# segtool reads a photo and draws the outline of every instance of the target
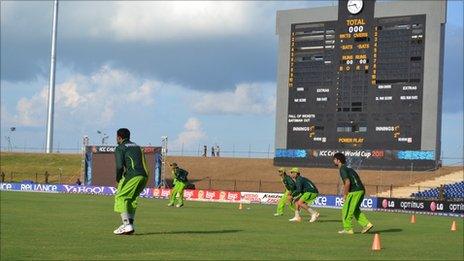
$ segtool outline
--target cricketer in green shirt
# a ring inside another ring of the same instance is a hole
[[[118,129],[117,136],[118,145],[115,150],[116,174],[116,181],[118,184],[115,198],[114,211],[120,213],[123,223],[121,227],[114,231],[114,233],[119,235],[126,234],[130,234],[134,232],[133,226],[137,207],[137,198],[144,189],[147,183],[148,171],[145,156],[142,148],[136,144],[130,141],[130,134],[129,129]]]
[[[293,201],[291,197],[292,192],[295,190],[295,183],[293,179],[288,175],[287,176],[285,169],[281,167],[278,171],[278,173],[285,188],[285,190],[277,205],[277,210],[274,216],[282,216],[285,208],[285,205],[288,204],[290,209],[293,211],[295,210]]]
[[[319,192],[313,182],[306,178],[301,176],[302,175],[297,175],[295,179],[295,189],[292,194],[292,197],[296,199],[300,198],[299,199],[308,204],[311,204],[317,196]]]
[[[169,199],[169,203],[168,206],[174,206],[176,202],[177,202],[176,208],[177,207],[182,207],[183,205],[183,198],[185,187],[186,187],[188,183],[188,179],[187,178],[188,172],[185,170],[178,167],[177,163],[173,163],[169,165],[172,167],[173,184],[174,186],[171,191]]]
[[[367,218],[364,213],[361,212],[360,207],[362,202],[364,198],[365,190],[364,186],[357,172],[351,168],[346,166],[346,158],[344,154],[340,153],[336,153],[333,158],[334,164],[338,166],[339,170],[340,176],[343,182],[343,191],[344,201],[342,209],[342,216],[343,230],[339,231],[340,234],[353,234],[352,220],[353,216],[363,228],[361,233],[367,233],[373,226],[371,222]]]
[[[311,223],[316,221],[319,216],[318,212],[309,207],[310,203],[311,205],[317,197],[319,192],[313,182],[306,178],[300,175],[300,172],[298,168],[292,168],[290,172],[291,177],[295,180],[295,190],[291,193],[294,200],[296,207],[295,213],[295,217],[288,221],[295,222],[300,222],[301,218],[298,211],[302,208],[307,211],[308,211],[311,216],[310,221]]]

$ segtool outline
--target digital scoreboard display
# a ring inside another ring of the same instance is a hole
[[[385,154],[385,150],[418,151],[421,145],[422,104],[425,33],[425,15],[420,15],[374,18],[375,1],[350,0],[339,2],[338,21],[292,24],[291,29],[288,82],[287,149],[303,150],[310,149],[316,153],[321,150],[365,150]]]

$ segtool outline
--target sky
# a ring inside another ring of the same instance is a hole
[[[198,146],[218,144],[225,150],[246,150],[266,151],[274,148],[277,50],[277,36],[275,32],[275,15],[277,10],[336,5],[336,1],[240,2],[187,2],[61,1],[59,9],[57,52],[54,148],[78,148],[84,135],[88,135],[93,143],[100,143],[101,137],[97,130],[110,135],[109,144],[115,144],[114,132],[120,127],[130,127],[133,140],[140,144],[160,145],[160,136],[168,135],[171,150],[198,150]],[[1,1],[1,70],[1,115],[2,147],[6,144],[5,136],[10,136],[14,146],[41,148],[45,145],[46,118],[53,1]],[[462,157],[463,109],[463,1],[448,1],[445,43],[443,118],[443,149],[445,157]],[[17,130],[12,133],[8,131],[14,125]]]

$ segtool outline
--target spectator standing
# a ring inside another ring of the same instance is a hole
[[[215,157],[215,148],[213,145],[211,148],[211,157]]]
[[[207,147],[208,146],[204,145],[203,150],[203,154],[202,155],[203,157],[207,157]]]
[[[220,157],[220,149],[219,145],[216,145],[216,157]]]

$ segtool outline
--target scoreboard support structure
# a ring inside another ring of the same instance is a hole
[[[425,170],[439,168],[441,148],[442,78],[444,47],[444,31],[446,20],[446,1],[405,1],[377,2],[373,0],[340,0],[338,7],[327,7],[277,11],[277,32],[279,39],[275,152],[274,165],[286,166],[332,167],[331,157],[337,152],[343,152],[349,157],[363,157],[362,168],[381,169]]]

